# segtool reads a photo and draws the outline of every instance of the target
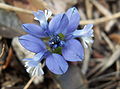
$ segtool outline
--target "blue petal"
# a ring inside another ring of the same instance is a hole
[[[28,70],[27,68],[28,73],[29,73],[33,76],[40,76],[44,74],[44,73],[40,65],[38,64],[38,65],[34,67],[36,68],[31,68]],[[31,70],[30,71],[30,69],[31,69]]]
[[[93,37],[81,37],[83,45],[85,48],[89,48],[87,47],[95,41],[91,38]]]
[[[21,36],[19,39],[19,41],[23,47],[32,52],[37,53],[38,53],[45,50],[46,47],[44,43],[39,39],[31,35],[24,35],[25,36]]]
[[[24,30],[28,33],[37,37],[46,37],[47,35],[43,29],[39,26],[34,24],[23,24],[22,26]]]
[[[64,56],[65,60],[70,61],[82,61],[82,60],[84,57],[84,50],[80,42],[74,39],[70,39],[72,40],[68,40],[65,45],[63,49],[62,50],[62,55]]]
[[[61,55],[57,54],[52,54],[48,56],[46,60],[46,64],[49,70],[56,74],[62,74],[66,72],[68,68],[68,64],[67,63]]]
[[[36,54],[33,58],[34,61],[39,61],[40,62],[43,58],[45,54],[46,50],[42,51]]]
[[[41,10],[36,11],[38,12],[33,12],[34,16],[39,20],[46,20],[45,15],[45,13]]]
[[[34,59],[30,58],[26,58],[21,60],[25,61],[32,61]]]
[[[45,17],[45,13],[43,11],[39,10],[37,11],[39,12],[33,12],[34,15],[40,23],[41,27],[44,29],[46,29],[48,24],[47,22],[47,18]]]
[[[53,34],[58,34],[64,32],[62,31],[66,30],[66,28],[69,22],[67,16],[64,14],[59,14],[54,17],[52,19],[49,24],[49,28],[50,32],[55,33]]]
[[[80,17],[78,10],[74,7],[69,9],[68,9],[66,13],[67,16],[69,20],[69,25],[68,25],[66,34],[68,34],[72,32],[77,29],[78,25],[79,25]]]
[[[29,61],[27,66],[30,67],[35,67],[40,63],[37,61]]]
[[[25,61],[25,66],[28,67],[34,67],[38,65],[40,63],[37,61],[35,61],[31,58],[26,58],[22,60]]]
[[[92,30],[93,24],[88,24],[87,26],[86,24],[82,30],[77,30],[73,32],[73,36],[76,37],[83,37],[87,36],[85,37],[93,36],[93,28]]]

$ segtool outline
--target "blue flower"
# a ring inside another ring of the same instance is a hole
[[[78,30],[76,30],[79,24],[80,18],[80,16],[77,9],[74,7],[69,9],[68,9],[66,13],[58,14],[51,19],[49,23],[48,24],[48,19],[51,15],[51,13],[46,14],[42,11],[40,10],[37,12],[33,12],[34,15],[36,20],[38,20],[40,23],[40,27],[39,25],[31,24],[23,24],[23,28],[28,34],[20,37],[19,40],[22,45],[27,49],[32,52],[36,53],[35,58],[29,60],[32,60],[30,61],[28,66],[32,65],[35,62],[34,66],[37,66],[38,63],[41,62],[42,59],[46,59],[46,65],[50,71],[51,71],[56,74],[62,74],[66,72],[68,68],[68,64],[67,61],[74,61],[72,62],[78,61],[82,61],[84,57],[84,51],[83,47],[79,41],[74,38],[79,37],[87,37],[89,32],[89,30],[85,35],[84,30],[85,32],[87,31],[83,29],[82,32],[77,33]],[[83,33],[82,36],[79,34]],[[37,64],[36,62],[37,59]],[[86,40],[85,42],[87,42]]]
[[[91,28],[93,28],[93,24],[88,24],[87,26],[86,24],[82,30],[76,30],[73,32],[73,36],[76,37],[77,37],[81,38],[83,42],[83,46],[86,48],[88,48],[88,44],[89,45],[94,42],[93,41],[92,37],[94,37],[93,33],[93,29]]]
[[[35,61],[30,58],[26,58],[25,60],[24,58],[25,64],[26,69],[27,67],[26,71],[32,75],[30,76],[40,76],[44,74],[43,69],[42,71],[41,65],[39,61]]]
[[[26,71],[32,75],[30,76],[40,76],[44,74],[43,69],[42,71],[40,60],[42,60],[42,55],[44,54],[44,52],[40,52],[42,53],[37,54],[32,58],[34,59],[30,58],[26,58],[22,60],[25,61],[25,67],[27,68]],[[41,55],[41,56],[37,56],[40,55]]]

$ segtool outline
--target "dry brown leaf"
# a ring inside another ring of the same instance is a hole
[[[23,8],[34,11],[40,10],[44,10],[45,9],[45,5],[46,5],[44,1],[40,0],[28,0],[28,3],[24,3],[19,1],[14,1],[13,4],[17,7]],[[30,23],[34,21],[34,20],[33,17],[34,19],[33,15],[20,13],[21,12],[16,12],[23,23]]]
[[[119,51],[120,47],[120,46],[116,46],[116,48],[114,52],[109,58],[110,59],[104,60],[103,64],[104,64],[100,70],[98,70],[100,71],[96,73],[95,76],[99,75],[105,71],[107,69],[114,64],[115,61],[120,60],[118,59],[120,56],[120,49]]]
[[[107,0],[98,0],[100,4],[102,4],[105,8],[109,9],[110,7],[106,1]]]
[[[31,6],[32,6],[37,10],[43,10],[47,9],[47,3],[46,5],[45,1],[41,0],[28,0],[28,1],[30,5]]]
[[[111,10],[110,12],[109,9],[99,3],[98,1],[94,0],[90,0],[93,5],[97,8],[99,12],[105,16],[112,16]],[[109,32],[111,28],[115,23],[117,21],[113,20],[111,22],[110,20],[107,24],[106,22],[105,29],[105,31]]]
[[[16,12],[19,17],[23,23],[28,23],[29,21],[29,23],[34,21],[33,16],[34,15],[19,13],[21,12]],[[24,3],[18,1],[13,1],[15,2],[13,4],[17,7],[24,8],[29,10],[33,10],[33,11],[37,10],[35,7],[30,4]]]
[[[47,4],[51,7],[50,8],[54,14],[57,14],[65,11],[67,8],[66,2],[64,2],[61,0],[46,0]]]
[[[119,44],[120,44],[120,34],[114,34],[116,33],[109,35],[110,39],[115,42]]]
[[[104,55],[103,55],[96,51],[93,51],[93,57],[96,58],[104,58]]]

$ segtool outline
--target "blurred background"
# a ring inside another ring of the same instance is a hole
[[[120,0],[0,0],[0,89],[120,89]],[[43,68],[45,72],[45,75],[33,78],[27,73],[25,69],[24,64],[21,59],[26,58],[33,57],[34,54],[26,50],[19,44],[18,40],[18,36],[20,36],[24,34],[26,34],[21,27],[21,24],[26,23],[36,23],[33,18],[32,11],[43,10],[48,9],[52,11],[54,15],[59,13],[64,12],[69,8],[73,6],[77,8],[80,14],[81,18],[79,28],[83,28],[84,25],[89,24],[94,24],[94,43],[90,45],[88,49],[85,49],[85,57],[83,61],[81,62],[71,62],[69,63],[70,67],[68,71],[63,75],[59,76],[51,73],[46,67],[46,66]]]

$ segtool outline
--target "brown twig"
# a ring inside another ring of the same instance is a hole
[[[90,0],[85,0],[86,13],[89,20],[90,19],[92,18],[92,14],[93,6],[90,2]]]
[[[98,24],[109,21],[110,20],[111,20],[115,19],[120,18],[120,12],[117,13],[110,16],[103,17],[98,19],[92,20],[85,20],[80,22],[81,25],[90,24]]]
[[[105,16],[112,16],[112,13],[106,8],[97,1],[95,0],[90,0],[93,5],[97,8],[99,12]],[[107,24],[106,22],[105,29],[107,32],[110,31],[111,27],[117,22],[115,20],[111,20],[113,21],[109,21]]]
[[[116,87],[118,83],[116,82],[114,83],[113,83],[105,87],[104,89],[112,89]]]
[[[117,46],[115,52],[111,55],[109,59],[104,61],[104,65],[102,67],[99,71],[100,72],[98,72],[94,75],[97,76],[102,73],[108,68],[117,60],[118,60],[118,59],[120,56],[120,46]]]
[[[0,3],[0,8],[7,10],[19,12],[23,13],[32,14],[32,11],[26,9],[20,8],[13,6],[2,3]]]
[[[7,56],[5,64],[2,66],[2,69],[6,69],[10,62],[11,62],[13,54],[12,48],[10,48],[9,51],[8,56]]]
[[[101,84],[103,85],[98,86],[95,88],[93,89],[104,89],[104,87],[108,86],[116,82],[114,81],[116,80],[112,80],[112,81],[105,83]],[[90,87],[90,89],[91,89],[91,88]]]
[[[90,59],[90,50],[86,49],[85,50],[85,55],[86,53],[83,63],[81,70],[83,74],[87,74],[85,73],[87,72]]]
[[[2,51],[0,55],[0,59],[4,54],[5,50],[5,44],[3,44]]]
[[[28,82],[23,89],[28,89],[31,84],[35,78],[35,76],[33,76]]]
[[[113,53],[114,49],[114,45],[113,44],[107,35],[103,32],[101,32],[101,34],[104,39],[107,43],[109,47],[112,51]]]
[[[23,89],[28,89],[31,84],[36,77],[37,76],[32,76],[32,77],[27,83],[24,87]],[[45,62],[42,62],[44,63],[41,65],[42,69],[45,65]]]
[[[116,71],[119,72],[120,72],[120,60],[117,60],[116,63]],[[120,76],[120,74],[118,73],[116,73],[116,78],[119,78]]]
[[[95,73],[97,72],[95,71],[98,71],[103,65],[103,63],[101,63],[99,64],[87,74],[87,77],[89,77]]]
[[[105,79],[105,77],[114,76],[117,74],[120,74],[120,72],[114,72],[110,73],[103,75],[100,76],[90,80],[90,81],[87,82],[89,83],[93,82],[103,79]]]
[[[90,20],[84,20],[80,22],[81,25],[90,24],[98,24],[111,20],[116,19],[120,17],[120,12],[117,13],[110,16],[103,17],[98,19]],[[13,11],[24,13],[28,14],[32,14],[32,11],[20,8],[13,6],[1,3],[0,4],[0,8]]]
[[[98,1],[94,0],[90,0],[91,2],[99,11],[101,13],[105,16],[111,16],[112,15],[110,11],[100,4]]]

